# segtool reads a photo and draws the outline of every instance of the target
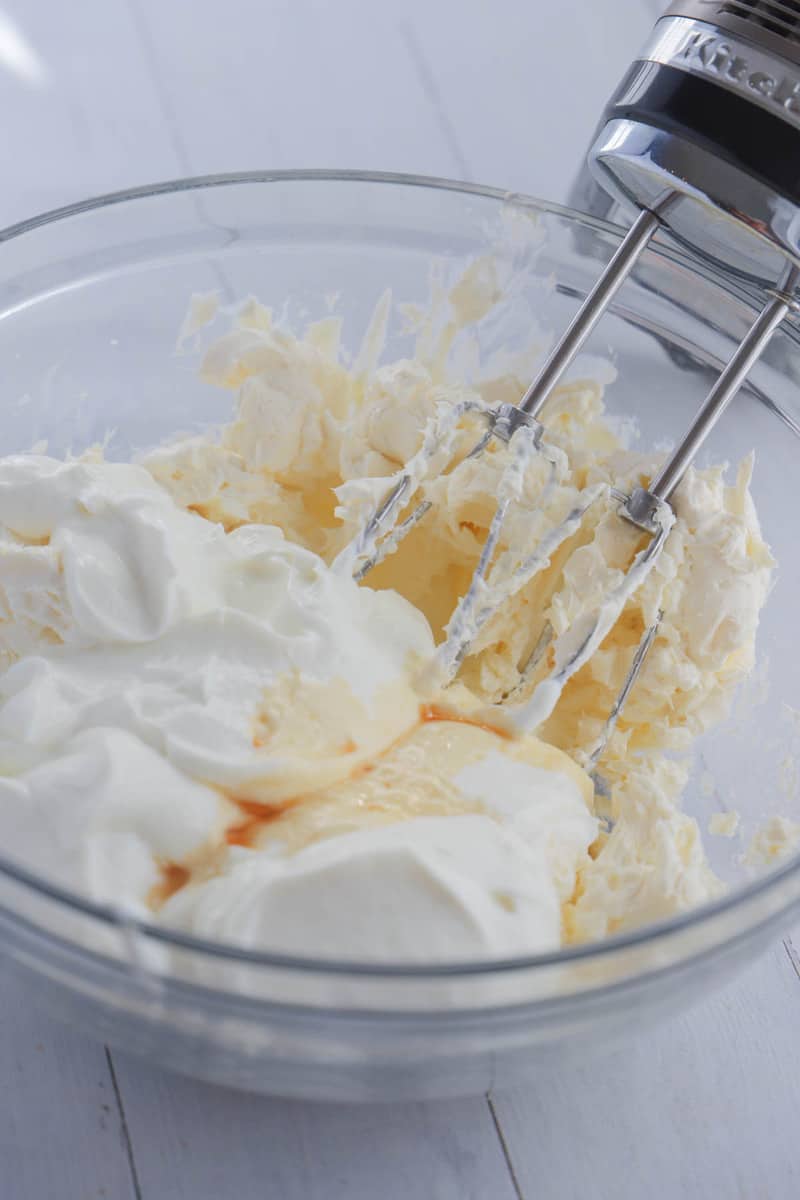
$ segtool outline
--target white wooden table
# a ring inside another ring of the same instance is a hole
[[[238,1095],[171,1076],[43,1020],[0,978],[0,1198],[6,1200],[373,1200],[569,1200],[573,1197],[787,1199],[800,1195],[800,962],[789,938],[773,947],[743,979],[623,1053],[504,1094],[464,1102],[363,1108],[318,1106]],[[7,0],[0,10],[1,224],[88,194],[178,175],[254,167],[342,166],[450,175],[564,199],[592,129],[595,114],[659,11],[655,0],[279,0]],[[582,80],[583,96],[568,98],[565,80]]]

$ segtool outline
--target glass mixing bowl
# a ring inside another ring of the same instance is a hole
[[[0,941],[7,971],[19,974],[31,997],[64,1019],[179,1070],[246,1088],[296,1096],[360,1099],[476,1093],[526,1077],[545,1056],[579,1056],[623,1038],[718,984],[759,951],[800,902],[800,860],[795,856],[755,879],[741,860],[745,840],[769,813],[800,817],[795,774],[800,725],[791,706],[798,695],[797,609],[800,561],[791,497],[800,462],[799,332],[789,324],[777,337],[711,440],[709,458],[735,461],[757,448],[753,495],[781,569],[759,632],[759,667],[726,724],[701,740],[685,804],[705,828],[710,812],[731,807],[743,814],[740,839],[707,839],[713,865],[731,885],[725,898],[677,918],[605,941],[521,960],[430,968],[336,963],[248,952],[147,926],[49,885],[6,858],[0,859]],[[218,290],[225,300],[255,294],[295,327],[329,312],[333,292],[349,346],[356,346],[387,286],[398,303],[426,301],[433,261],[440,279],[453,279],[477,256],[490,252],[512,280],[508,301],[473,329],[462,363],[525,344],[535,330],[561,330],[619,241],[620,229],[526,197],[436,180],[322,172],[264,173],[182,181],[109,196],[38,217],[0,233],[0,354],[4,375],[0,415],[0,454],[25,451],[44,441],[56,456],[108,437],[108,456],[120,459],[177,431],[196,430],[229,417],[230,395],[200,383],[191,357],[174,353],[176,336],[191,293]],[[637,416],[640,446],[663,443],[680,434],[761,298],[656,242],[597,331],[588,351],[614,361],[619,375],[607,393],[612,412]],[[396,303],[387,333],[386,358],[408,353],[413,341]]]

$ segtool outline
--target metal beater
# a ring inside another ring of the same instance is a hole
[[[509,445],[508,463],[498,487],[498,505],[470,586],[456,608],[433,666],[437,684],[453,678],[478,633],[500,604],[546,566],[558,546],[575,533],[589,508],[607,488],[586,488],[565,520],[548,530],[526,557],[510,565],[495,556],[510,506],[519,500],[526,467],[539,455],[549,465],[542,503],[558,474],[558,451],[549,445],[539,415],[551,393],[632,270],[655,232],[664,228],[694,251],[757,285],[768,299],[720,375],[690,428],[649,486],[623,494],[610,489],[621,517],[649,537],[610,596],[555,640],[547,626],[522,674],[527,679],[550,648],[550,670],[515,713],[519,726],[534,729],[550,714],[565,683],[595,652],[655,563],[674,523],[672,496],[708,436],[788,312],[798,309],[797,289],[800,278],[800,3],[793,0],[680,0],[669,8],[607,107],[589,158],[591,170],[615,199],[635,207],[639,214],[607,267],[519,403],[490,408],[472,400],[438,412],[426,432],[421,449],[399,473],[342,558],[361,579],[428,513],[431,501],[423,500],[400,525],[396,520],[425,481],[452,464],[458,429],[466,417],[484,420],[487,428],[466,457],[475,458],[496,438]],[[657,631],[657,622],[644,632],[622,689],[586,765],[594,767],[607,742]]]

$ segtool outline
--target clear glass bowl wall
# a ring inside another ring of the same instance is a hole
[[[515,298],[477,331],[482,353],[526,343],[535,319],[548,332],[562,329],[619,240],[619,230],[524,197],[405,177],[267,173],[178,183],[107,198],[32,221],[0,234],[0,454],[24,452],[44,442],[52,455],[77,450],[113,432],[108,455],[120,459],[177,431],[198,430],[229,417],[231,396],[198,382],[194,358],[175,354],[175,339],[191,293],[218,290],[226,301],[255,294],[296,328],[328,313],[333,293],[349,347],[356,347],[380,296],[390,286],[396,302],[426,302],[433,259],[452,280],[472,259],[487,252],[515,266]],[[765,945],[771,931],[800,904],[800,862],[795,858],[757,880],[744,873],[741,840],[708,839],[713,865],[732,886],[724,900],[662,925],[592,945],[524,961],[430,969],[373,968],[254,955],[137,925],[52,888],[0,857],[0,951],[22,990],[63,1018],[178,1069],[251,1089],[296,1095],[349,1099],[465,1094],[526,1077],[544,1055],[566,1057],[611,1044],[718,983]],[[719,807],[740,810],[745,839],[769,813],[800,817],[790,778],[800,733],[789,712],[799,701],[796,606],[800,568],[793,487],[800,464],[797,330],[782,330],[716,433],[705,458],[735,462],[757,448],[753,495],[781,569],[759,635],[760,674],[768,683],[739,705],[728,724],[703,739],[685,805],[702,823]],[[613,360],[620,374],[607,393],[611,412],[637,417],[642,448],[676,439],[694,414],[718,366],[744,331],[759,299],[671,249],[657,246],[648,253],[591,342],[587,352]],[[385,358],[409,354],[412,342],[395,305]]]

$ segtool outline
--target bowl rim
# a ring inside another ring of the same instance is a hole
[[[619,236],[624,231],[623,227],[557,203],[532,196],[525,193],[442,177],[398,172],[319,168],[294,168],[287,169],[240,171],[179,177],[100,194],[44,211],[0,229],[0,242],[7,241],[44,226],[72,217],[132,201],[228,186],[288,182],[323,182],[368,183],[398,185],[465,194],[504,202],[566,217]],[[679,250],[685,258],[690,256]]]
[[[109,927],[185,951],[194,951],[214,959],[285,971],[326,975],[419,980],[507,974],[606,958],[620,952],[660,944],[688,930],[697,929],[780,888],[783,883],[800,876],[800,850],[761,877],[683,912],[598,941],[577,944],[546,952],[509,958],[471,960],[432,964],[319,958],[251,950],[229,943],[203,938],[138,918],[122,907],[94,902],[37,874],[0,853],[0,875],[30,892]],[[181,177],[106,193],[45,211],[0,229],[0,244],[62,221],[117,205],[158,197],[228,186],[279,183],[362,183],[419,188],[480,197],[548,214],[620,239],[626,231],[623,226],[563,205],[520,192],[435,176],[355,169],[299,168],[286,170],[255,170]],[[696,270],[702,264],[681,247],[656,245],[653,252],[678,259]],[[70,947],[113,962],[118,960],[84,946],[76,939],[63,937],[45,926],[43,932]],[[717,946],[734,942],[741,929],[715,941]],[[797,901],[793,896],[781,906],[788,912]],[[634,972],[635,978],[649,972]]]

